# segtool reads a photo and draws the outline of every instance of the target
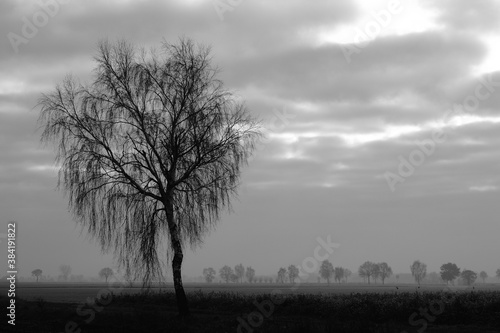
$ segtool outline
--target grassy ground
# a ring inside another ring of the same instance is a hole
[[[103,294],[101,299],[85,304],[52,303],[41,299],[30,301],[16,300],[16,325],[15,329],[3,319],[0,328],[1,332],[194,332],[366,332],[419,332],[500,332],[500,291],[471,291],[455,293],[444,292],[364,293],[340,294],[285,294],[278,296],[269,294],[251,295],[222,292],[199,292],[188,294],[192,314],[187,320],[176,316],[175,297],[173,293],[124,295]],[[3,309],[7,299],[1,298]]]

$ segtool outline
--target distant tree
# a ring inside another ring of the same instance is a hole
[[[477,278],[477,274],[474,272],[470,270],[465,270],[461,273],[461,277],[467,285],[470,285],[474,283]]]
[[[70,266],[63,264],[65,265],[61,265],[60,264],[59,269],[61,273],[61,276],[63,280],[67,281],[70,275],[72,270]]]
[[[114,275],[112,268],[107,267],[102,269],[99,272],[99,277],[104,278],[105,278],[106,284],[108,279],[108,278]]]
[[[486,279],[487,279],[488,275],[485,271],[481,271],[479,275],[479,276],[483,281],[484,284]]]
[[[230,281],[234,283],[238,283],[239,281],[239,276],[233,272],[230,277]]]
[[[349,269],[345,268],[344,271],[344,281],[347,283],[348,278],[352,275],[352,273]]]
[[[379,264],[376,263],[375,262],[371,268],[371,275],[375,283],[377,283],[378,278],[380,278],[381,270]]]
[[[283,267],[279,269],[277,277],[277,283],[281,283],[281,284],[285,283],[286,276],[287,272],[286,268],[283,268]]]
[[[231,276],[234,274],[232,268],[226,265],[219,270],[219,274],[222,280],[223,280],[227,283],[231,280]]]
[[[258,283],[263,283],[263,277],[259,277],[258,279]]]
[[[345,269],[341,267],[335,267],[334,270],[334,278],[338,283],[342,283],[341,282],[344,277],[345,271]]]
[[[460,276],[460,269],[456,264],[452,263],[446,263],[448,264],[443,264],[440,268],[440,275],[444,282],[445,280],[448,285],[448,283],[453,281],[454,280],[459,276]]]
[[[299,269],[294,265],[290,265],[288,268],[288,273],[289,281],[292,283],[294,283],[296,278],[299,277]]]
[[[240,264],[235,266],[234,272],[236,276],[237,276],[240,283],[241,283],[243,278],[245,275],[245,270],[244,266],[240,263]]]
[[[204,268],[203,270],[203,274],[207,283],[212,283],[215,278],[216,274],[216,270],[211,267],[207,268]]]
[[[496,277],[500,279],[500,269],[497,269],[496,272]]]
[[[367,261],[361,265],[358,270],[358,275],[363,278],[365,278],[368,280],[368,284],[370,284],[370,279],[373,273],[374,269],[374,263],[370,261]]]
[[[328,285],[330,282],[330,278],[333,276],[334,270],[332,263],[327,260],[324,260],[321,265],[319,271],[320,276],[327,281]]]
[[[425,277],[427,273],[427,268],[426,264],[423,263],[416,259],[410,267],[412,276],[413,276],[416,282],[417,282],[419,286],[421,282]]]
[[[247,279],[249,283],[252,283],[254,281],[255,275],[255,270],[251,267],[250,266],[246,268],[246,274],[245,274]]]
[[[36,281],[37,283],[39,278],[42,274],[42,270],[40,269],[36,269],[32,271],[32,276],[36,277]]]
[[[379,270],[379,276],[381,279],[383,284],[385,284],[385,279],[391,276],[393,272],[392,273],[392,268],[385,262],[378,264]]]

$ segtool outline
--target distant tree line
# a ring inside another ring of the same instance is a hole
[[[220,280],[225,282],[240,283],[246,282],[251,283],[294,283],[299,277],[299,268],[293,264],[286,267],[279,267],[275,280],[271,277],[256,277],[254,269],[250,266],[245,268],[242,264],[238,264],[233,268],[226,265],[219,270],[219,274]],[[440,269],[440,274],[433,272],[427,275],[427,265],[419,260],[415,260],[410,267],[410,271],[415,281],[419,285],[428,276],[430,280],[437,282],[442,281],[452,285],[459,276],[466,285],[473,285],[479,276],[484,284],[489,275],[484,270],[478,274],[471,270],[465,270],[461,271],[456,264],[452,263],[443,264]],[[369,261],[365,261],[358,269],[358,274],[367,284],[376,283],[380,280],[384,285],[386,279],[393,275],[393,270],[386,262],[376,263]],[[334,267],[330,261],[324,260],[321,264],[318,273],[318,281],[325,280],[329,285],[331,281],[339,283],[346,283],[352,272],[347,268],[338,266]],[[203,269],[203,275],[207,283],[211,283],[215,280],[217,273],[213,267]],[[500,279],[500,267],[496,272],[496,277]],[[396,275],[396,280],[399,280],[399,275]]]

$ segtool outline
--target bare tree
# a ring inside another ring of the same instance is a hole
[[[212,283],[215,278],[216,274],[216,270],[211,267],[203,269],[203,274],[207,283]]]
[[[384,285],[385,283],[385,279],[389,277],[393,274],[392,269],[386,262],[384,262],[378,264],[379,270],[379,275],[383,283]]]
[[[114,275],[114,273],[112,269],[108,267],[104,268],[99,271],[99,277],[104,278],[105,278],[106,284],[108,279],[108,278]]]
[[[144,285],[148,286],[155,277],[162,275],[163,256],[171,259],[175,292],[180,315],[189,315],[189,308],[182,282],[183,247],[187,243],[194,247],[200,244],[203,236],[214,227],[223,209],[230,209],[230,200],[236,193],[241,173],[261,134],[259,125],[217,78],[218,69],[211,65],[210,50],[184,38],[176,44],[163,43],[162,53],[141,51],[124,41],[113,44],[106,42],[100,42],[93,84],[87,87],[79,85],[70,77],[50,95],[43,95],[40,101],[41,113],[39,122],[43,124],[42,142],[58,142],[56,162],[61,163],[59,182],[69,194],[70,207],[77,220],[98,240],[105,252],[113,248],[121,266],[130,267],[143,275]]]
[[[379,278],[381,273],[381,269],[378,263],[373,263],[371,267],[371,276],[372,276],[375,283],[377,283],[378,278]]]
[[[240,283],[241,283],[243,278],[245,274],[245,269],[243,265],[241,264],[235,266],[234,271],[235,275],[237,276]]]
[[[255,270],[251,267],[250,266],[246,268],[246,272],[245,275],[249,283],[252,283],[254,280],[255,274]]]
[[[479,276],[483,281],[484,284],[486,282],[484,281],[488,278],[488,274],[484,271],[481,271],[479,275]]]
[[[411,271],[411,273],[414,277],[415,281],[420,285],[420,283],[425,277],[427,273],[427,268],[426,264],[423,263],[416,259],[410,267]]]
[[[290,265],[288,268],[288,273],[289,281],[292,283],[294,283],[295,279],[299,277],[299,269],[294,265]]]
[[[36,269],[32,271],[32,276],[36,277],[36,281],[37,283],[39,278],[42,274],[42,270],[40,269]]]
[[[335,267],[334,272],[334,279],[340,284],[343,278],[344,278],[345,270],[344,268],[340,267]]]
[[[370,261],[367,261],[361,265],[358,270],[358,272],[359,276],[367,279],[368,280],[368,284],[370,284],[370,278],[371,278],[374,271],[374,267],[375,265],[374,263]]]
[[[64,264],[59,266],[59,271],[60,269],[62,279],[66,281],[67,281],[70,275],[72,270],[71,266]]]
[[[219,270],[219,274],[222,280],[223,280],[227,283],[231,280],[233,275],[234,275],[232,268],[229,266],[225,265]]]
[[[347,283],[348,278],[350,277],[352,273],[349,269],[345,268],[344,269],[344,281]]]
[[[281,284],[285,283],[285,282],[287,271],[285,268],[281,267],[278,272],[277,281],[277,283],[281,283]]]

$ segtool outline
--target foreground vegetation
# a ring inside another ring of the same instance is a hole
[[[69,321],[75,323],[69,332],[112,332],[384,332],[414,332],[425,327],[425,332],[499,332],[500,322],[500,291],[439,292],[367,293],[335,294],[291,294],[278,296],[269,294],[257,295],[244,295],[236,293],[214,292],[199,292],[189,293],[189,298],[192,315],[188,320],[177,317],[176,297],[172,291],[158,294],[109,295],[107,301],[81,307],[78,315],[77,304],[48,303],[42,299],[30,301],[17,300],[16,329],[9,327],[1,332],[64,332]],[[1,304],[6,304],[3,297]]]

